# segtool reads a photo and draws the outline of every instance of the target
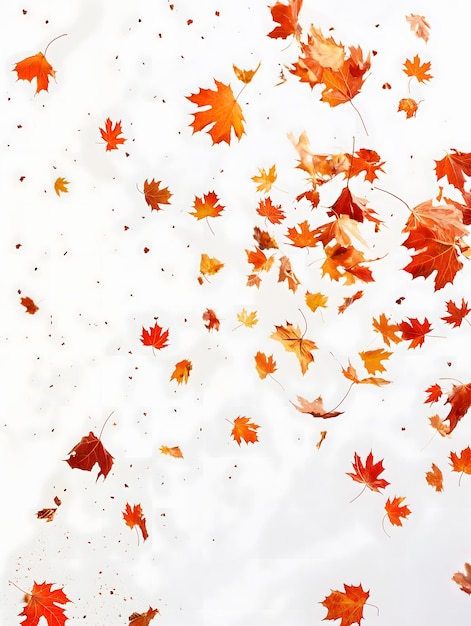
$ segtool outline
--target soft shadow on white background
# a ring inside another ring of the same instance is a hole
[[[9,32],[2,38],[3,78],[1,197],[2,389],[1,455],[4,512],[0,524],[4,545],[0,587],[2,624],[19,624],[23,596],[8,580],[29,592],[34,581],[57,583],[74,603],[65,607],[70,620],[90,624],[127,624],[130,613],[159,608],[155,623],[200,626],[318,625],[327,612],[318,602],[347,582],[370,590],[370,606],[365,606],[365,624],[402,625],[459,623],[469,616],[470,600],[450,578],[471,556],[469,541],[471,479],[450,472],[448,455],[470,444],[467,416],[449,439],[431,438],[424,390],[444,376],[469,381],[469,325],[454,330],[442,323],[446,301],[469,297],[469,266],[441,291],[434,294],[432,280],[414,280],[402,270],[410,258],[400,234],[409,213],[403,204],[358,178],[350,183],[353,193],[366,198],[387,225],[377,236],[365,227],[369,258],[384,257],[372,266],[376,283],[345,287],[320,276],[321,251],[289,247],[285,230],[304,220],[321,223],[308,206],[294,199],[307,188],[288,135],[307,131],[314,153],[350,152],[352,145],[376,150],[387,163],[377,184],[414,206],[438,194],[434,165],[451,147],[466,152],[469,112],[457,58],[463,58],[466,24],[438,3],[305,2],[300,18],[305,31],[312,22],[344,44],[376,51],[370,75],[354,103],[364,116],[368,137],[351,106],[331,107],[284,69],[288,81],[278,86],[281,69],[297,60],[297,45],[265,36],[274,26],[266,3],[214,1],[136,2],[38,0],[4,5],[0,15]],[[435,330],[421,349],[408,350],[406,342],[394,349],[385,377],[393,381],[388,387],[354,387],[341,407],[345,414],[326,423],[296,412],[289,400],[322,396],[326,407],[336,406],[349,386],[339,371],[362,350],[382,347],[370,324],[382,311],[396,321],[427,316]],[[265,227],[255,210],[260,198],[250,177],[276,163],[278,179],[271,196],[288,214],[284,224],[272,230],[302,284],[295,295],[277,280],[277,268],[265,277],[259,290],[246,286],[246,249],[253,248],[253,226]],[[212,146],[210,137],[189,127],[195,107],[184,97],[214,85],[213,78],[239,89],[231,64],[251,70],[261,61],[261,69],[239,98],[246,120],[246,133],[238,144]],[[89,431],[96,433],[113,410],[102,438],[115,463],[105,482],[65,464],[70,449]],[[317,342],[316,361],[303,378],[296,359],[270,338],[276,324],[305,325],[300,308],[307,319],[307,337]],[[64,32],[68,35],[51,45],[47,55],[57,74],[48,91],[34,96],[35,82],[17,81],[12,66]],[[361,488],[348,477],[355,450],[364,459],[370,450],[384,465],[389,486],[382,495],[368,491],[350,504]],[[397,112],[398,100],[409,95],[402,63],[416,54],[432,64],[433,81],[425,85],[411,84],[411,97],[421,101],[416,119]],[[189,215],[194,198],[214,189],[226,210],[209,228]],[[412,513],[401,528],[381,529],[386,497],[404,496]],[[148,522],[150,540],[141,544],[121,518],[126,503],[141,503]],[[172,191],[171,205],[152,213],[140,192],[145,180],[155,178]],[[237,446],[230,434],[232,421],[241,414],[260,424],[258,444]],[[140,343],[141,330],[155,322],[170,330],[170,346],[155,354]],[[126,144],[107,154],[98,130],[108,117],[122,123]],[[275,355],[278,381],[260,380],[252,363],[257,350]],[[200,286],[197,281],[201,252],[222,260],[225,269]],[[412,34],[404,17],[412,12],[425,15],[433,28],[427,45]],[[314,314],[303,304],[306,290],[329,294],[329,309]],[[169,380],[176,362],[186,358],[194,364],[187,386]],[[445,492],[437,494],[424,480],[433,461],[445,474]],[[241,308],[258,311],[259,325],[234,331]],[[219,332],[207,333],[201,317],[207,307],[215,310],[222,324]],[[52,524],[36,519],[37,510],[53,505],[54,495],[63,501]],[[331,205],[344,183],[336,180],[323,190],[322,206]],[[339,317],[336,307],[360,288],[366,295]],[[32,317],[21,308],[19,290],[36,301],[40,310]],[[57,198],[52,185],[59,175],[70,181],[69,193]],[[161,455],[161,445],[181,446],[184,460]],[[315,447],[323,429],[329,430],[321,449]]]

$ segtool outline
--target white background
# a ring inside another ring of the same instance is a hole
[[[402,269],[410,260],[401,232],[409,212],[402,203],[356,178],[351,192],[366,198],[386,225],[377,236],[367,225],[362,232],[371,246],[364,256],[383,259],[371,265],[376,282],[345,287],[320,276],[321,249],[294,249],[285,237],[286,230],[307,218],[314,226],[326,221],[294,198],[308,188],[287,135],[307,131],[314,153],[350,152],[352,145],[376,150],[386,162],[378,183],[413,207],[439,193],[433,164],[451,148],[470,152],[468,87],[463,77],[468,38],[465,2],[306,2],[299,19],[306,32],[311,22],[343,43],[376,51],[369,77],[354,102],[366,122],[368,137],[350,105],[332,108],[286,70],[287,82],[278,86],[280,70],[297,60],[297,44],[266,37],[274,26],[267,3],[175,0],[173,11],[166,1],[40,0],[2,5],[2,127],[1,206],[1,453],[2,484],[0,610],[3,624],[19,624],[23,596],[8,580],[29,591],[34,581],[57,583],[73,602],[65,607],[71,623],[127,625],[130,613],[159,608],[155,623],[200,626],[318,625],[327,613],[319,602],[345,582],[369,589],[371,606],[364,607],[365,624],[398,625],[466,623],[471,601],[450,578],[471,556],[469,533],[471,478],[450,472],[448,455],[470,444],[468,416],[448,439],[433,436],[427,418],[447,407],[424,405],[424,391],[445,376],[469,382],[469,325],[454,330],[441,321],[447,300],[469,299],[469,266],[437,294],[431,280],[414,280]],[[384,376],[393,382],[387,387],[355,386],[341,407],[345,414],[326,423],[298,413],[290,403],[298,394],[310,400],[322,395],[327,409],[336,405],[349,387],[339,365],[361,365],[357,352],[382,346],[370,323],[383,312],[397,322],[427,316],[434,329],[421,349],[407,350],[407,341],[395,348]],[[270,229],[302,284],[295,295],[277,280],[277,268],[265,277],[259,290],[246,286],[246,249],[253,248],[253,226],[267,227],[255,211],[260,198],[250,177],[276,163],[278,179],[271,196],[288,214],[283,225]],[[192,134],[190,94],[214,86],[213,77],[240,91],[231,64],[252,70],[261,61],[261,69],[239,98],[247,124],[242,141],[213,146],[207,133]],[[102,437],[115,462],[105,482],[65,464],[69,450],[91,430],[97,435],[110,412],[114,411]],[[300,308],[308,320],[306,337],[316,342],[315,362],[303,378],[297,360],[269,335],[287,320],[305,329]],[[16,81],[13,64],[39,51],[62,32],[68,35],[52,44],[46,56],[58,74],[46,92],[35,95],[36,82]],[[391,484],[381,495],[368,491],[350,504],[361,488],[348,477],[355,450],[364,459],[371,449]],[[410,96],[402,63],[416,54],[432,64],[430,84],[411,83],[411,97],[421,101],[416,119],[397,112],[398,99]],[[226,208],[210,225],[189,215],[194,198],[214,190]],[[142,504],[151,537],[143,544],[121,519],[126,502]],[[412,512],[401,528],[381,525],[386,497],[404,496]],[[152,213],[139,190],[153,177],[172,191],[171,205]],[[230,435],[232,420],[244,414],[260,425],[258,443],[238,446]],[[155,316],[170,333],[170,346],[156,353],[140,344],[141,328],[153,326]],[[98,131],[108,117],[122,123],[126,144],[108,153]],[[258,350],[273,355],[279,367],[274,380],[260,380],[252,363]],[[197,281],[201,252],[219,258],[226,267],[200,286]],[[405,15],[424,14],[433,28],[427,45],[410,31]],[[194,366],[187,386],[168,381],[176,362],[188,357]],[[329,309],[312,313],[303,303],[306,290],[328,294]],[[437,494],[424,480],[433,461],[445,472],[445,491]],[[238,311],[258,310],[258,326],[234,330]],[[209,306],[221,320],[220,332],[207,333],[200,316]],[[54,495],[63,501],[52,524],[36,519],[37,510],[53,505]],[[337,180],[323,188],[322,207],[334,202],[344,183]],[[366,295],[339,317],[336,307],[360,288]],[[34,317],[25,313],[19,297],[31,296],[40,308]],[[52,186],[59,175],[70,181],[69,193],[57,197]],[[184,460],[161,455],[160,445],[181,446]],[[329,434],[319,451],[315,445],[323,429]]]

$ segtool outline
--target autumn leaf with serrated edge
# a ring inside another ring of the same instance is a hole
[[[371,450],[366,459],[366,462],[364,466],[359,455],[355,451],[352,464],[355,471],[352,473],[347,472],[346,474],[351,477],[354,481],[365,484],[363,490],[354,499],[360,496],[367,487],[371,490],[377,492],[381,489],[383,489],[390,483],[384,479],[377,477],[384,471],[382,459],[375,464]]]
[[[139,528],[141,532],[144,541],[146,541],[148,537],[148,534],[146,526],[146,520],[143,514],[142,508],[141,504],[137,504],[132,507],[127,502],[123,514],[123,518],[127,526],[132,529],[135,527]]]
[[[294,352],[300,364],[303,376],[306,372],[309,366],[314,360],[311,351],[317,349],[316,343],[303,337],[299,327],[294,327],[290,322],[286,322],[286,326],[275,326],[275,331],[270,336],[271,338],[281,342],[286,351]]]
[[[25,594],[26,605],[19,615],[26,618],[20,623],[24,626],[36,626],[42,616],[50,626],[64,626],[67,619],[63,608],[59,605],[71,602],[64,593],[63,587],[53,590],[51,588],[54,583],[48,583],[44,582],[39,584],[34,582],[33,587],[31,592]]]
[[[250,421],[252,419],[244,416],[239,416],[234,420],[233,424],[233,428],[231,432],[234,439],[238,444],[240,446],[242,438],[246,443],[254,443],[258,441],[257,430],[260,426]]]
[[[323,620],[334,620],[341,619],[340,626],[350,626],[355,623],[359,625],[363,617],[363,608],[366,601],[369,597],[369,591],[364,591],[361,584],[357,586],[344,584],[344,591],[334,590],[320,603],[328,610],[327,616]]]

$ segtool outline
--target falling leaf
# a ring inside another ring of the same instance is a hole
[[[321,267],[323,276],[327,274],[333,280],[338,281],[343,278],[346,285],[354,284],[358,278],[364,282],[373,282],[374,280],[370,269],[361,264],[366,262],[364,254],[352,246],[344,246],[337,244],[334,246],[327,246],[324,251],[326,255],[326,259]]]
[[[200,273],[203,275],[214,275],[218,272],[224,267],[224,264],[219,261],[218,259],[209,257],[206,253],[201,254],[200,267]]]
[[[365,368],[369,374],[374,374],[377,372],[382,372],[387,370],[382,363],[383,360],[387,360],[392,354],[392,352],[388,352],[381,348],[382,349],[371,350],[358,353],[363,361]]]
[[[406,114],[406,119],[408,119],[415,116],[418,109],[418,103],[414,99],[410,98],[404,98],[399,101],[398,112],[404,111]]]
[[[374,331],[380,333],[382,336],[384,343],[389,347],[392,342],[396,344],[401,342],[402,338],[397,334],[401,332],[399,326],[396,324],[390,324],[388,319],[384,313],[381,313],[378,319],[373,318],[373,327]]]
[[[201,108],[197,112],[192,114],[195,120],[189,125],[193,127],[193,133],[204,130],[206,127],[211,126],[207,132],[211,135],[213,144],[224,142],[230,145],[231,137],[231,129],[239,140],[245,132],[243,125],[245,120],[240,106],[235,99],[231,87],[215,80],[217,90],[203,89],[200,88],[198,94],[192,94],[186,98]]]
[[[439,400],[442,395],[442,390],[439,384],[434,384],[425,390],[425,392],[429,394],[426,400],[425,399],[425,403],[433,403]]]
[[[366,219],[379,225],[381,222],[375,215],[375,211],[368,207],[366,203],[367,201],[352,194],[347,186],[343,188],[340,195],[331,207],[331,211],[329,211],[328,215],[338,217],[345,215],[351,219],[361,223]]]
[[[148,331],[142,328],[142,332],[141,341],[145,346],[151,346],[154,348],[159,350],[169,345],[168,342],[169,331],[168,329],[163,332],[163,328],[159,326],[157,321],[152,328],[151,326]]]
[[[176,364],[173,372],[169,380],[176,380],[179,385],[183,383],[187,384],[190,373],[192,369],[192,364],[190,360],[184,359]]]
[[[215,312],[211,309],[207,308],[205,312],[203,313],[202,317],[203,321],[208,322],[204,325],[209,331],[214,330],[218,331],[220,326],[220,322]]]
[[[134,613],[129,616],[129,622],[128,626],[148,626],[150,622],[156,615],[160,613],[158,609],[153,609],[150,607],[145,613],[137,614],[139,613]]]
[[[311,351],[318,348],[313,341],[303,338],[299,326],[295,327],[290,323],[286,321],[286,326],[275,326],[276,331],[269,336],[282,344],[286,351],[294,352],[300,363],[302,374],[305,374],[309,366],[314,360]]]
[[[461,326],[463,320],[471,311],[468,307],[468,303],[462,297],[461,307],[458,307],[454,302],[450,300],[446,304],[448,315],[440,318],[448,324],[453,325],[454,328]]]
[[[299,404],[298,406],[292,402],[291,403],[299,412],[309,414],[316,418],[321,418],[326,419],[335,417],[339,415],[343,414],[343,412],[335,411],[327,411],[324,409],[322,397],[320,396],[316,399],[312,401],[309,401],[304,398],[300,396],[297,396],[297,400]]]
[[[271,236],[267,231],[263,231],[258,227],[254,227],[254,232],[253,237],[257,243],[260,250],[271,249],[273,248],[278,249],[277,242]]]
[[[57,510],[57,506],[52,508],[45,508],[38,511],[36,515],[37,519],[46,519],[46,522],[50,522],[53,521],[55,514]]]
[[[426,42],[428,42],[429,36],[430,25],[424,16],[419,15],[415,14],[411,14],[405,17],[410,26],[411,31],[415,33],[417,37],[422,39]]]
[[[60,193],[68,193],[67,185],[69,184],[69,180],[68,182],[65,178],[59,177],[55,180],[54,187],[54,189],[57,195],[60,196]]]
[[[292,242],[290,245],[301,248],[308,247],[315,247],[318,243],[315,235],[315,231],[311,230],[308,222],[306,220],[297,225],[299,231],[296,230],[296,227],[288,228],[288,232],[286,236]]]
[[[349,171],[344,173],[345,177],[350,177],[351,178],[358,175],[362,172],[364,172],[364,179],[372,184],[376,178],[378,178],[377,172],[385,172],[382,168],[385,163],[376,151],[363,148],[355,152],[351,159],[351,167]]]
[[[386,380],[382,378],[374,377],[368,377],[360,379],[357,374],[356,369],[349,363],[347,369],[342,368],[342,373],[345,377],[351,381],[356,384],[372,384],[378,386],[389,384],[391,381]]]
[[[351,296],[349,297],[345,297],[344,300],[343,304],[338,307],[338,313],[340,314],[344,313],[346,309],[352,305],[355,301],[363,297],[364,292],[361,290],[355,293]]]
[[[37,79],[36,93],[38,93],[42,90],[48,91],[49,81],[49,77],[54,78],[56,73],[42,52],[38,52],[37,54],[26,58],[16,64],[13,70],[17,72],[18,80],[26,80],[30,82],[35,78]]]
[[[264,193],[269,193],[273,185],[277,178],[276,168],[275,164],[269,168],[268,172],[264,169],[259,168],[259,175],[254,176],[250,179],[257,184],[256,191]]]
[[[75,468],[90,472],[94,465],[98,464],[100,470],[97,476],[96,481],[102,475],[105,480],[113,464],[113,457],[104,447],[100,439],[91,432],[87,436],[83,436],[79,443],[71,449],[69,453],[70,457],[66,461],[71,468]]]
[[[237,314],[237,320],[246,327],[251,328],[258,323],[257,314],[256,310],[251,312],[252,313],[248,313],[244,307],[241,312]]]
[[[67,597],[63,591],[63,587],[53,590],[51,588],[54,583],[48,583],[44,582],[39,584],[34,581],[32,591],[29,593],[25,594],[26,605],[19,615],[26,617],[21,623],[22,626],[37,626],[37,625],[42,616],[49,626],[64,626],[68,619],[63,608],[59,605],[71,602]]]
[[[363,618],[363,608],[366,601],[369,597],[369,591],[363,590],[361,584],[358,586],[344,584],[344,591],[334,590],[320,603],[329,611],[323,620],[334,620],[341,619],[340,626],[350,626],[353,624],[359,624]]]
[[[217,217],[221,215],[221,213],[225,207],[219,204],[220,200],[213,190],[207,194],[204,194],[203,199],[195,196],[195,198],[193,206],[195,210],[194,212],[190,212],[190,214],[200,220],[209,217]]]
[[[285,214],[281,209],[281,205],[274,205],[271,200],[269,196],[259,201],[259,206],[257,209],[257,213],[261,216],[266,218],[270,223],[274,224],[278,224],[285,219]]]
[[[415,77],[418,81],[422,83],[430,80],[433,76],[427,72],[431,69],[431,62],[422,63],[418,55],[415,55],[413,60],[406,59],[403,71],[407,76],[411,77]]]
[[[25,307],[26,311],[25,312],[32,315],[36,313],[39,309],[39,308],[30,297],[22,297],[20,301],[21,305]]]
[[[364,83],[366,73],[370,68],[370,53],[364,59],[362,50],[359,45],[358,47],[350,47],[350,55],[339,69],[324,68],[322,74],[322,81],[325,87],[321,95],[321,100],[328,103],[332,107],[334,107],[347,102],[351,102],[354,97],[359,94]]]
[[[320,431],[320,438],[318,442],[316,444],[316,448],[319,449],[320,449],[321,446],[326,437],[327,433],[327,431]]]
[[[267,357],[263,352],[258,351],[254,357],[255,361],[255,366],[260,378],[265,379],[269,375],[273,373],[277,370],[276,366],[276,362],[273,358],[273,354]]]
[[[298,17],[304,0],[288,0],[288,4],[286,5],[279,2],[269,7],[271,12],[273,21],[279,24],[268,34],[269,37],[286,39],[292,35],[299,39],[302,29],[298,22]]]
[[[327,308],[328,297],[323,294],[319,292],[315,293],[311,293],[307,290],[305,297],[305,301],[308,307],[314,312],[319,308]]]
[[[457,583],[460,587],[462,591],[468,594],[471,594],[471,566],[468,562],[464,564],[466,574],[458,572],[453,575],[452,580]]]
[[[402,333],[402,339],[406,340],[410,340],[411,343],[409,344],[408,349],[414,349],[423,345],[425,337],[425,335],[431,332],[432,328],[429,322],[425,316],[423,323],[416,318],[408,318],[409,321],[403,321],[399,324],[399,328]]]
[[[248,262],[253,265],[253,271],[258,272],[265,271],[269,271],[272,266],[274,262],[274,256],[267,257],[263,251],[257,247],[255,251],[246,250],[247,258]]]
[[[449,421],[449,433],[451,433],[456,427],[458,423],[466,414],[471,405],[471,383],[463,385],[453,385],[452,391],[448,393],[448,397],[446,404],[450,403],[451,407],[450,410],[445,419]]]
[[[240,446],[242,438],[246,443],[254,443],[259,440],[256,432],[259,427],[258,425],[250,421],[251,418],[243,417],[238,416],[234,421],[233,426],[231,433],[235,440],[238,444]]]
[[[160,204],[170,204],[169,200],[172,195],[168,188],[169,187],[160,188],[161,181],[155,181],[153,178],[150,182],[146,179],[144,183],[144,195],[147,205],[151,207],[151,210],[162,210]]]
[[[436,165],[435,169],[437,178],[439,181],[442,177],[446,176],[448,183],[461,191],[464,191],[465,175],[467,177],[471,177],[471,153],[465,153],[452,148],[452,153],[448,153],[441,160],[435,161]]]
[[[393,500],[387,499],[385,506],[386,513],[391,524],[393,525],[402,526],[402,519],[405,519],[411,512],[409,508],[405,505],[402,505],[402,502],[406,499],[403,497],[394,497]]]
[[[233,69],[237,79],[241,80],[243,83],[248,84],[250,83],[260,67],[261,61],[254,70],[243,70],[234,65],[233,64]]]
[[[137,504],[132,507],[127,502],[123,514],[123,518],[127,526],[132,529],[136,526],[140,529],[144,542],[148,537],[148,533],[146,527],[146,520],[143,514],[142,508],[140,504]]]
[[[296,292],[298,286],[300,282],[292,270],[291,266],[291,262],[287,256],[282,256],[280,259],[280,264],[279,271],[278,282],[282,282],[286,280],[288,282],[288,286],[291,291]]]
[[[161,446],[159,450],[163,454],[171,456],[175,458],[184,458],[182,453],[179,447],[178,446],[170,447],[165,446]]]
[[[443,489],[443,475],[441,471],[438,466],[432,463],[431,470],[432,471],[426,472],[426,481],[430,486],[434,487],[437,492],[441,492]]]
[[[364,466],[359,456],[355,451],[354,456],[354,462],[352,462],[354,473],[345,473],[349,476],[356,482],[363,483],[371,490],[377,492],[390,484],[385,479],[377,477],[384,471],[382,460],[374,464],[374,462],[371,450],[367,458]]]
[[[124,138],[120,138],[119,135],[122,134],[121,121],[115,123],[114,128],[112,122],[110,118],[107,118],[105,125],[105,129],[99,128],[102,137],[106,142],[106,151],[110,151],[116,149],[118,149],[118,145],[122,144],[127,140]]]
[[[462,450],[459,456],[454,452],[450,452],[450,458],[452,469],[452,471],[464,473],[471,474],[471,449],[468,445],[468,447]]]
[[[441,419],[439,415],[433,415],[429,420],[431,427],[435,429],[443,438],[449,435],[449,426],[445,422],[445,420]]]

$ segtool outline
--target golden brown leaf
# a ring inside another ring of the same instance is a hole
[[[218,259],[209,257],[206,253],[201,254],[200,267],[200,273],[203,275],[214,275],[218,272],[224,267],[224,264],[219,261]]]
[[[169,191],[168,187],[160,188],[161,181],[155,181],[153,178],[152,181],[145,180],[144,185],[144,194],[146,203],[151,207],[151,210],[161,210],[160,204],[170,204],[169,199],[173,194]]]
[[[263,353],[259,351],[254,357],[255,361],[255,366],[260,378],[263,380],[269,375],[276,371],[276,362],[273,358],[273,355],[267,356]]]
[[[441,471],[438,466],[432,463],[431,471],[426,472],[426,481],[430,486],[434,487],[437,492],[441,492],[443,489],[443,475]]]
[[[67,185],[69,184],[69,180],[68,182],[65,178],[59,177],[55,180],[54,187],[54,189],[57,195],[60,196],[60,193],[68,193]]]
[[[294,352],[300,364],[303,376],[306,372],[309,366],[314,360],[311,351],[318,348],[313,341],[303,338],[299,327],[295,327],[290,323],[286,321],[286,326],[275,326],[276,331],[269,336],[282,344],[286,351]]]
[[[218,217],[225,207],[219,204],[220,201],[214,191],[212,191],[203,195],[203,199],[195,196],[194,205],[193,203],[194,212],[190,212],[190,214],[200,220],[209,217]]]
[[[184,359],[176,364],[173,372],[169,380],[176,380],[178,384],[187,383],[192,367],[191,361]]]
[[[169,447],[165,446],[161,446],[159,450],[163,454],[171,456],[175,458],[184,458],[179,446]]]
[[[257,315],[257,311],[253,311],[248,314],[244,307],[241,312],[237,314],[237,320],[246,327],[251,328],[258,323]]]
[[[278,282],[288,281],[288,285],[289,289],[295,293],[300,282],[292,270],[290,261],[287,256],[280,257],[280,264]]]
[[[383,360],[387,360],[392,354],[392,352],[387,352],[382,349],[371,350],[359,353],[359,355],[363,361],[365,368],[369,374],[374,374],[377,372],[382,372],[386,370],[382,363]]]
[[[319,292],[315,293],[311,293],[307,290],[305,297],[305,301],[308,307],[314,312],[319,308],[327,308],[328,297]]]
[[[254,70],[243,70],[234,65],[233,64],[233,69],[236,76],[241,81],[246,84],[250,83],[260,67],[261,61]]]

